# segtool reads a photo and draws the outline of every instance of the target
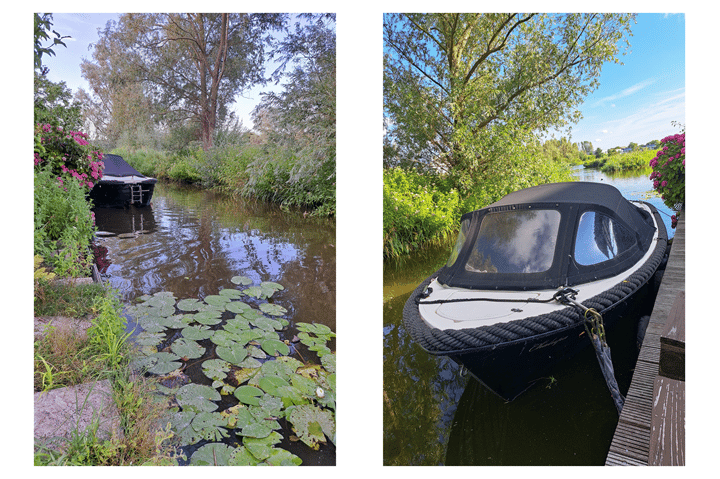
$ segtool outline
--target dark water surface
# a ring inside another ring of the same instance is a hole
[[[335,306],[336,290],[335,221],[305,217],[301,213],[283,212],[276,207],[259,202],[238,200],[221,194],[158,183],[150,206],[145,208],[94,209],[100,245],[107,247],[110,264],[103,279],[119,291],[122,301],[129,306],[139,296],[170,290],[178,299],[199,298],[218,293],[222,288],[237,288],[230,280],[235,276],[248,276],[257,285],[266,280],[282,284],[285,289],[274,293],[273,302],[289,310],[284,317],[290,321],[290,336],[296,322],[321,323],[336,331]],[[334,445],[317,451],[290,450],[302,459],[304,465],[335,464]],[[317,358],[306,357],[314,362],[319,365]],[[335,351],[333,341],[328,346]]]
[[[396,262],[387,262],[384,266],[384,374],[383,378],[384,412],[384,465],[603,465],[610,445],[617,421],[617,414],[593,350],[589,347],[511,403],[506,402],[488,391],[471,377],[462,375],[459,366],[448,358],[431,356],[411,341],[402,324],[402,309],[414,288],[445,263],[452,246],[429,249]],[[637,356],[637,320],[651,311],[653,298],[649,298],[627,314],[631,321],[620,321],[617,328],[607,330],[617,380],[623,395],[628,391]],[[579,180],[611,183],[617,187],[627,199],[649,201],[661,210],[670,236],[675,232],[670,227],[671,212],[660,199],[648,196],[652,186],[646,176],[608,176],[596,170],[577,169],[576,174]]]

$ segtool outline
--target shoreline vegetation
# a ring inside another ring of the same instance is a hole
[[[432,172],[421,173],[413,169],[400,167],[384,168],[383,175],[383,256],[385,261],[398,259],[420,249],[450,243],[456,236],[460,218],[466,212],[481,208],[496,201],[509,192],[540,184],[561,181],[573,181],[571,171],[573,167],[581,165],[587,168],[597,169],[608,174],[627,172],[649,172],[651,161],[658,151],[652,149],[638,149],[625,153],[613,151],[608,154],[597,152],[594,156],[579,150],[569,152],[567,148],[553,150],[552,142],[547,142],[540,151],[542,158],[533,161],[534,170],[516,171],[514,175],[499,180],[491,178],[486,182],[478,182],[473,194],[461,199],[456,189],[451,188],[446,176]],[[558,143],[565,146],[566,140]]]

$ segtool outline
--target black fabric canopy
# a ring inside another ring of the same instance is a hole
[[[103,176],[133,176],[146,177],[128,164],[121,156],[113,154],[103,154],[103,158],[102,160],[104,164]]]
[[[581,182],[568,182],[542,185],[514,192],[485,208],[462,215],[462,221],[467,222],[462,246],[458,245],[453,258],[439,273],[437,281],[448,286],[475,289],[506,290],[550,289],[578,284],[617,275],[639,261],[651,245],[655,228],[651,215],[627,201],[615,187],[603,183]],[[545,266],[533,268],[528,272],[517,272],[505,267],[490,246],[485,250],[485,256],[477,251],[489,228],[498,230],[494,241],[500,238],[507,242],[512,223],[519,224],[513,217],[535,215],[540,212],[554,220],[553,228],[534,219],[535,231],[531,231],[537,244],[515,245],[529,249],[545,248]],[[609,240],[601,235],[613,235],[613,240],[623,246],[611,258],[590,264],[575,260],[576,238],[583,238],[578,232],[580,218],[587,212],[594,223],[590,229],[598,246],[598,254],[607,253]],[[487,215],[491,215],[486,224],[478,240],[483,220]],[[492,250],[495,255],[492,262],[486,253]],[[509,220],[501,221],[503,211]],[[612,222],[613,230],[608,229]]]

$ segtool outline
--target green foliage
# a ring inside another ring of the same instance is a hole
[[[407,165],[419,162],[444,171],[462,196],[472,195],[478,186],[483,187],[501,170],[508,171],[508,161],[517,165],[526,153],[519,152],[529,147],[540,132],[563,127],[579,118],[578,106],[589,93],[597,87],[602,66],[608,61],[618,62],[619,45],[629,34],[632,15],[612,14],[386,14],[384,18],[384,100],[386,131],[385,151],[392,155],[393,165]],[[506,175],[512,184],[526,183],[524,179],[515,181],[511,175],[525,176],[518,170]]]
[[[59,276],[87,276],[91,260],[87,253],[89,244],[95,232],[94,219],[86,198],[87,189],[73,179],[61,182],[48,165],[36,170],[34,182],[34,251],[45,258]]]
[[[60,35],[57,31],[51,30],[52,26],[52,14],[44,13],[46,14],[34,13],[34,66],[36,70],[42,69],[42,55],[55,55],[53,48],[59,45],[66,46],[63,40],[70,37]],[[43,46],[43,42],[52,39],[52,44],[49,46]]]
[[[602,163],[599,167],[600,170],[606,173],[612,173],[622,171],[643,169],[647,168],[650,161],[654,156],[655,152],[651,150],[635,150],[630,152],[613,155],[608,157],[604,157]]]
[[[399,168],[391,168],[383,170],[383,257],[392,257],[407,253],[418,248],[425,243],[444,240],[453,235],[460,212],[460,197],[454,189],[443,191],[432,183],[430,176],[421,175],[413,171]]]

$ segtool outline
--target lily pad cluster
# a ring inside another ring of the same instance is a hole
[[[300,458],[278,446],[283,440],[298,441],[316,450],[328,440],[335,442],[335,355],[326,344],[335,335],[327,326],[307,323],[295,323],[299,335],[294,339],[316,352],[321,364],[306,363],[295,358],[295,344],[286,338],[290,323],[284,316],[289,312],[283,306],[266,301],[284,287],[272,281],[253,286],[252,279],[237,275],[230,281],[239,288],[231,287],[200,299],[178,299],[171,291],[142,296],[128,311],[143,330],[136,336],[141,353],[135,363],[136,367],[159,377],[159,391],[167,395],[173,406],[171,420],[174,432],[181,446],[200,445],[189,460],[194,465],[301,465]],[[192,382],[183,372],[187,367],[199,363],[205,381]],[[226,405],[233,404],[220,411],[220,404]],[[288,432],[283,421],[293,430]]]

